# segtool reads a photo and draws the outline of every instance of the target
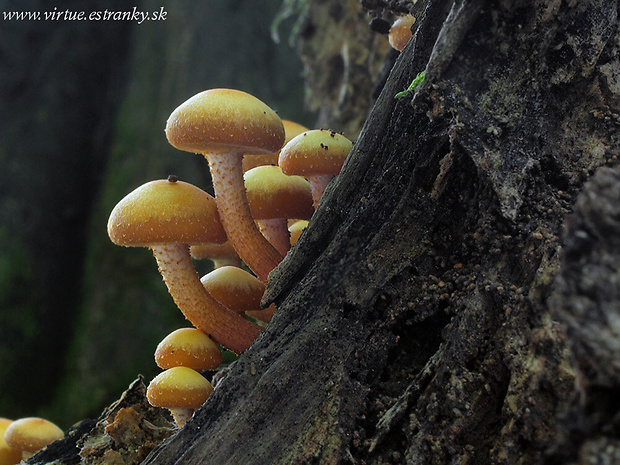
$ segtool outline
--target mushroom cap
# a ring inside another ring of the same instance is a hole
[[[207,193],[193,185],[182,181],[156,180],[142,185],[127,195],[115,206],[110,215],[107,227],[110,239],[117,245],[130,246],[145,246],[158,243],[185,243],[189,244],[206,243],[221,243],[227,240],[226,235],[220,221],[215,200]]]
[[[293,218],[306,219],[311,217],[314,211],[311,191],[309,182],[301,176],[290,176],[283,174],[279,166],[266,165],[256,167],[244,173],[244,179],[248,203],[253,217],[255,220],[282,218]]]
[[[13,421],[9,419],[5,418],[0,418],[0,465],[13,465],[19,463],[22,459],[22,451],[19,449],[13,448],[8,445],[4,439],[4,435],[7,428]]]
[[[7,428],[4,434],[4,439],[9,447],[32,453],[36,452],[52,442],[64,437],[64,432],[55,424],[47,420],[36,417],[27,417],[13,421]]]
[[[221,244],[209,243],[192,245],[190,248],[190,253],[193,259],[208,259],[231,258],[238,258],[238,255],[229,240]]]
[[[303,230],[310,223],[306,220],[298,220],[289,226],[288,228],[290,235],[290,239],[291,245],[294,245],[298,240]]]
[[[170,144],[180,150],[197,153],[233,152],[250,153],[269,153],[278,151],[284,143],[284,128],[281,120],[275,112],[258,98],[242,91],[230,89],[211,89],[196,94],[176,108],[168,118],[165,131]]]
[[[248,154],[248,156],[244,156],[242,164],[244,172],[258,166],[267,165],[277,165],[279,155],[279,151],[271,153],[263,154]],[[283,126],[284,126],[285,136],[284,144],[288,143],[292,138],[299,134],[308,130],[308,128],[298,123],[288,120],[282,120]]]
[[[206,401],[213,391],[211,383],[196,371],[187,367],[179,366],[165,370],[154,378],[149,385],[147,389],[147,398],[150,404],[157,407],[172,409],[182,408],[187,409],[197,409]]]
[[[165,369],[171,368],[177,366],[184,366],[199,371],[204,370],[215,369],[221,364],[222,356],[220,347],[206,334],[195,328],[179,328],[168,335],[159,343],[154,354],[156,363],[160,368]]]
[[[398,18],[393,24],[388,33],[388,39],[391,46],[398,51],[402,51],[412,36],[411,28],[416,19],[413,15],[405,15]]]
[[[309,130],[308,128],[300,124],[293,121],[287,120],[282,120],[285,132],[285,139],[284,144],[288,143],[291,139],[300,134]]]
[[[352,142],[343,135],[330,130],[317,129],[304,132],[296,136],[281,149],[278,164],[284,174],[305,176],[320,175],[337,175],[352,147]]]
[[[260,304],[265,288],[265,284],[257,278],[246,271],[240,268],[232,266],[223,266],[212,271],[201,278],[201,281],[209,293],[217,300],[225,306],[234,311],[241,313],[246,311],[257,310],[261,308]]]

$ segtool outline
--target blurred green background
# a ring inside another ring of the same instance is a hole
[[[168,114],[180,103],[201,90],[216,87],[240,88],[258,97],[285,117],[313,127],[316,115],[304,109],[303,67],[295,50],[286,40],[296,18],[290,18],[280,25],[282,43],[274,43],[269,30],[282,5],[282,1],[178,0],[109,1],[77,0],[62,2],[61,11],[131,11],[134,5],[140,11],[165,11],[165,21],[46,21],[1,19],[0,41],[0,417],[44,416],[65,428],[84,417],[96,417],[141,372],[148,380],[159,371],[152,358],[157,343],[170,331],[186,324],[168,294],[149,250],[116,247],[107,238],[106,223],[110,210],[124,195],[142,183],[172,174],[210,191],[208,168],[202,157],[177,151],[168,145],[163,131]],[[50,11],[57,5],[52,1],[0,1],[0,14],[12,11]]]

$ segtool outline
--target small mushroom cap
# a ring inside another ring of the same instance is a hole
[[[280,152],[278,164],[284,174],[305,176],[320,175],[337,175],[341,168],[352,147],[352,142],[343,135],[330,130],[316,129],[299,134],[286,144]]]
[[[273,110],[260,100],[249,94],[238,90],[228,89],[211,89],[199,93],[184,102],[171,113],[166,125],[166,135],[171,145],[180,150],[197,153],[217,152],[268,153],[279,151],[284,142],[284,129],[281,119]]]
[[[300,124],[293,121],[287,120],[283,120],[283,124],[285,131],[285,139],[284,144],[288,143],[293,138],[298,135],[309,130],[308,128]]]
[[[156,363],[160,368],[165,369],[171,368],[177,366],[184,366],[198,371],[218,368],[222,361],[222,356],[220,348],[208,335],[195,328],[181,328],[174,331],[164,338],[158,345],[154,354]]]
[[[266,154],[248,154],[248,156],[244,156],[242,165],[244,172],[258,166],[267,165],[277,165],[279,154],[280,151]],[[285,137],[284,144],[288,143],[291,139],[299,134],[308,130],[308,128],[298,123],[288,120],[282,120],[285,132]]]
[[[36,452],[53,442],[64,437],[63,431],[55,424],[47,420],[36,417],[28,417],[13,421],[7,428],[4,434],[4,439],[9,447],[32,453]]]
[[[225,266],[214,270],[202,277],[201,281],[207,290],[214,298],[227,307],[232,310],[241,313],[252,310],[259,310],[261,299],[265,290],[265,284],[257,278],[246,271],[240,268],[232,266]]]
[[[225,242],[220,244],[209,243],[193,245],[190,248],[190,253],[193,259],[210,259],[233,258],[238,258],[238,255],[229,240]]]
[[[128,246],[145,246],[158,243],[185,243],[189,244],[206,243],[221,243],[228,240],[220,221],[215,200],[207,193],[193,185],[182,181],[156,180],[142,185],[123,198],[114,208],[110,215],[107,228],[110,239],[117,245]]]
[[[7,428],[13,421],[9,419],[5,418],[0,418],[0,465],[11,465],[18,464],[22,459],[22,451],[18,449],[13,448],[8,445],[4,439],[4,435]]]
[[[147,389],[147,398],[150,404],[157,407],[172,409],[182,408],[185,409],[197,409],[206,401],[213,391],[212,384],[199,373],[191,368],[179,366],[168,369],[159,374],[152,380]]]
[[[290,235],[290,239],[291,245],[294,245],[298,240],[303,230],[310,223],[306,220],[298,220],[289,226],[288,228]]]
[[[309,182],[301,176],[290,176],[283,174],[278,166],[267,165],[259,166],[248,171],[244,175],[244,179],[248,202],[253,218],[257,220],[281,218],[293,218],[306,219],[311,217],[314,211],[311,191]]]
[[[395,21],[390,29],[388,36],[389,42],[392,47],[398,51],[402,51],[412,36],[411,28],[415,22],[416,18],[412,15],[405,15],[400,17]]]

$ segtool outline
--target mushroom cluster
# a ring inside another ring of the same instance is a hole
[[[270,107],[252,95],[234,89],[210,89],[195,95],[175,109],[167,120],[165,134],[170,144],[180,150],[204,155],[209,166],[215,198],[198,187],[172,177],[148,182],[128,194],[112,210],[107,226],[110,239],[117,245],[147,247],[152,251],[163,279],[176,305],[193,327],[178,329],[162,340],[155,352],[156,364],[164,370],[148,385],[147,398],[152,405],[169,409],[180,428],[213,391],[213,387],[206,377],[222,363],[222,349],[228,349],[238,355],[247,350],[276,311],[275,306],[264,309],[259,306],[270,272],[278,265],[294,243],[317,207],[325,186],[339,171],[352,146],[351,142],[341,134],[326,130],[310,130],[292,121],[282,120]],[[206,259],[213,260],[214,270],[200,279],[193,260]]]

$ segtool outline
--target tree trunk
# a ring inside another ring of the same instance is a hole
[[[263,303],[276,302],[278,309],[270,325],[217,386],[213,395],[183,429],[156,448],[143,464],[222,464],[360,463],[471,464],[610,463],[619,457],[617,388],[620,384],[616,324],[620,307],[619,185],[618,154],[620,87],[618,1],[559,2],[419,0],[412,8],[419,10],[415,34],[396,63],[339,177],[334,181],[300,240],[272,275]],[[409,96],[394,98],[423,70],[426,78]],[[366,2],[370,6],[397,8],[402,2]]]
[[[564,463],[589,463],[587,453],[618,454],[616,403],[610,395],[619,382],[613,315],[618,314],[618,260],[608,260],[618,254],[618,172],[604,170],[584,195],[568,233],[571,249],[562,255],[563,227],[583,186],[598,167],[617,164],[620,84],[618,2],[502,2],[429,0],[418,20],[416,33],[399,58],[339,178],[332,185],[300,241],[271,276],[264,302],[277,302],[278,310],[269,327],[235,366],[185,428],[154,451],[145,463],[193,464],[228,463],[540,463],[561,457]],[[578,331],[586,311],[597,314],[600,331]],[[423,70],[425,81],[405,98],[394,98]],[[599,211],[590,190],[614,199]],[[597,273],[591,275],[587,260],[597,260]],[[577,304],[576,296],[586,300],[592,308]],[[574,432],[586,432],[576,443]],[[598,253],[582,251],[586,245]]]

